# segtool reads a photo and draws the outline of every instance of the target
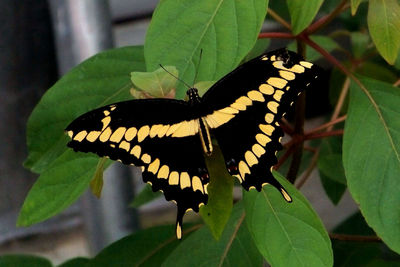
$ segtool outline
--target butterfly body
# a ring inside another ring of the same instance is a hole
[[[187,91],[188,101],[167,99],[155,99],[133,100],[112,104],[83,114],[69,125],[66,130],[71,139],[68,145],[77,151],[92,152],[129,165],[141,166],[143,171],[143,180],[151,184],[153,191],[162,190],[167,200],[174,200],[178,205],[177,226],[177,235],[180,239],[183,214],[189,210],[199,211],[200,206],[206,204],[208,199],[207,190],[209,175],[204,159],[213,153],[212,135],[215,138],[222,152],[228,172],[237,178],[246,190],[254,188],[260,191],[264,185],[270,184],[277,188],[288,202],[292,201],[290,196],[271,174],[271,167],[277,163],[276,152],[282,148],[280,142],[283,132],[279,126],[279,121],[299,94],[315,80],[317,71],[313,64],[305,61],[298,55],[285,49],[281,49],[260,56],[242,65],[220,80],[200,98],[196,88],[191,88]]]

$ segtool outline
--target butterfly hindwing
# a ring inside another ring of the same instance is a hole
[[[217,82],[203,97],[204,106],[213,108],[207,111],[206,119],[216,138],[221,149],[229,172],[237,177],[246,190],[256,188],[259,192],[263,185],[268,183],[276,187],[282,194],[287,201],[291,201],[290,197],[281,185],[276,181],[271,172],[271,167],[277,163],[276,152],[282,148],[280,142],[283,132],[279,126],[279,121],[301,92],[314,81],[317,76],[312,63],[304,61],[295,53],[283,49],[274,51],[254,59],[242,65]]]
[[[197,134],[198,130],[196,116],[185,101],[162,99],[150,99],[146,100],[134,100],[112,104],[87,113],[78,118],[65,129],[72,140],[67,144],[76,151],[91,152],[117,160],[129,165],[141,166],[143,171],[143,180],[151,184],[153,191],[162,190],[167,200],[175,201],[178,207],[177,230],[178,238],[181,233],[182,217],[187,210],[191,209],[197,212],[200,206],[207,203],[208,172],[205,165],[200,139]]]

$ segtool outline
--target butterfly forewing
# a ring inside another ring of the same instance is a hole
[[[284,49],[272,52],[254,59],[242,65],[215,84],[203,97],[204,107],[212,107],[205,116],[221,148],[229,172],[237,177],[246,190],[254,188],[260,191],[265,184],[271,184],[279,190],[287,201],[291,201],[290,197],[281,185],[276,181],[271,172],[271,167],[277,163],[276,152],[282,148],[280,142],[283,132],[279,126],[279,121],[301,92],[309,86],[318,77],[312,63],[303,61],[301,57],[294,53]]]
[[[164,192],[166,199],[175,201],[178,207],[177,230],[178,238],[181,233],[182,217],[187,210],[191,209],[197,212],[200,206],[207,203],[207,196],[208,174],[205,164],[200,139],[197,134],[198,129],[196,116],[186,102],[166,99],[155,99],[153,100],[135,100],[117,103],[86,113],[71,123],[66,130],[72,140],[67,144],[76,151],[93,152],[101,156],[105,156],[128,165],[142,166],[143,174],[143,180],[151,184],[154,191],[160,190]]]

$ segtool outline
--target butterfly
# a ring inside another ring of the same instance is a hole
[[[169,99],[145,99],[125,101],[108,105],[83,114],[72,122],[65,130],[71,139],[68,145],[76,151],[97,153],[101,157],[105,156],[128,165],[141,166],[143,180],[151,185],[153,191],[162,191],[166,199],[174,201],[177,205],[176,235],[179,240],[182,235],[182,222],[184,214],[190,210],[197,212],[202,205],[207,204],[208,197],[207,188],[210,178],[204,159],[213,153],[212,135],[216,140],[223,155],[228,173],[237,178],[245,190],[255,189],[261,191],[264,185],[269,184],[277,188],[287,202],[292,202],[290,195],[272,175],[272,166],[277,163],[276,152],[282,149],[281,140],[283,132],[279,125],[280,120],[301,92],[312,84],[318,76],[318,67],[309,62],[303,60],[301,56],[285,49],[280,49],[259,56],[241,65],[214,84],[201,98],[196,88],[191,88],[187,91],[188,101]]]

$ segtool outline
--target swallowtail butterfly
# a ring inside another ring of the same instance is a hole
[[[216,139],[224,157],[228,172],[237,178],[246,190],[254,188],[260,192],[264,185],[269,184],[277,188],[287,202],[291,202],[291,197],[273,176],[271,172],[272,166],[277,163],[276,152],[282,148],[280,142],[283,132],[279,126],[279,122],[298,95],[317,78],[317,67],[311,63],[304,60],[296,53],[281,49],[262,55],[243,64],[217,82],[201,98],[195,88],[191,88],[187,91],[188,101],[167,99],[147,99],[124,101],[99,108],[82,115],[71,123],[65,130],[72,140],[67,145],[77,151],[92,152],[129,165],[142,166],[143,180],[152,185],[153,191],[162,190],[166,199],[176,201],[177,207],[176,235],[180,240],[182,233],[181,227],[184,214],[189,210],[198,212],[201,205],[206,204],[208,199],[207,188],[209,176],[204,157],[213,154],[212,135]]]

